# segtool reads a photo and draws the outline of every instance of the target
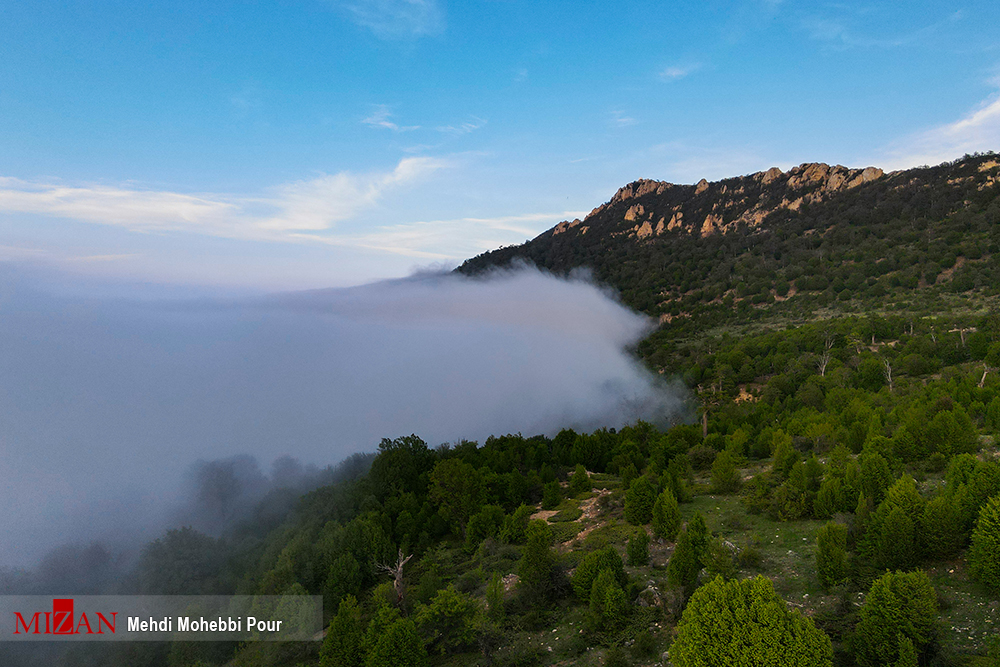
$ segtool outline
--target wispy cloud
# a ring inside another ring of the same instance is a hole
[[[400,126],[396,123],[390,120],[392,114],[388,105],[380,104],[375,106],[371,114],[367,117],[361,120],[362,123],[374,128],[388,129],[397,132],[412,131],[420,128],[420,126]]]
[[[610,113],[611,116],[610,121],[612,125],[619,127],[623,127],[635,125],[639,122],[634,118],[625,114],[625,112],[621,110],[612,110]]]
[[[957,121],[915,134],[896,142],[883,152],[885,165],[891,169],[900,169],[927,164],[931,165],[958,158],[967,153],[995,150],[1000,146],[1000,95],[994,95]]]
[[[511,242],[512,233],[526,239],[530,239],[562,220],[580,218],[586,215],[587,211],[563,211],[556,213],[538,213],[488,218],[469,217],[453,219],[422,221],[385,226],[369,233],[347,237],[323,237],[304,234],[300,236],[322,243],[372,249],[430,260],[458,260],[469,257]]]
[[[336,5],[342,9],[355,23],[370,30],[378,37],[384,39],[393,39],[410,38],[438,34],[444,30],[445,22],[444,13],[436,0],[334,0]]]
[[[871,10],[867,8],[840,14],[836,17],[810,15],[801,19],[801,25],[813,39],[838,48],[865,48],[890,49],[922,43],[931,38],[942,29],[963,19],[965,14],[960,10],[952,13],[936,22],[902,33],[895,30],[897,14],[886,14],[888,28],[886,32],[892,31],[897,33],[883,36],[872,36],[873,20],[868,18],[866,29],[857,29],[852,25],[859,16],[869,14]],[[835,8],[844,9],[840,5]]]
[[[218,237],[288,241],[300,240],[302,231],[317,234],[331,230],[335,225],[373,207],[386,192],[415,183],[450,165],[449,160],[429,157],[409,157],[402,160],[390,172],[359,174],[346,171],[277,186],[257,196],[198,194],[136,189],[125,186],[53,184],[0,177],[0,213],[28,213],[121,227],[138,232],[186,232]]]
[[[473,116],[468,121],[455,125],[439,126],[435,129],[440,132],[457,135],[467,134],[481,128],[487,124],[487,120]]]
[[[675,65],[666,67],[658,73],[659,78],[665,81],[674,81],[685,77],[700,68],[700,64],[690,64],[686,65]]]

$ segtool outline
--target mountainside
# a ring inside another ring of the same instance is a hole
[[[941,293],[961,294],[997,284],[1000,274],[993,258],[1000,244],[999,160],[991,152],[936,166],[886,173],[877,168],[854,169],[811,162],[782,173],[778,168],[717,182],[682,185],[643,179],[621,187],[609,202],[596,208],[583,220],[564,221],[521,246],[505,247],[468,260],[457,270],[471,275],[520,258],[557,273],[588,266],[600,280],[618,289],[629,305],[667,321],[694,319],[698,330],[715,324],[759,318],[771,311],[798,314],[840,300],[864,308],[883,308],[887,301],[907,300],[903,307],[921,307],[919,301]]]

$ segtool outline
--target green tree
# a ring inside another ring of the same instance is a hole
[[[503,580],[499,573],[494,573],[487,588],[486,596],[487,610],[487,615],[492,622],[498,624],[502,623],[505,617],[505,589]]]
[[[937,599],[929,578],[923,571],[886,573],[873,583],[860,611],[853,642],[856,660],[861,667],[879,667],[895,663],[900,657],[900,635],[909,639],[918,653],[924,652],[935,640],[935,626],[937,615]]]
[[[511,544],[523,544],[527,538],[527,529],[531,516],[535,509],[529,505],[521,504],[513,513],[505,517],[503,526],[500,532],[500,539],[505,542]]]
[[[737,461],[735,455],[727,449],[720,452],[716,457],[711,469],[711,480],[713,489],[716,493],[725,494],[732,493],[738,491],[741,485],[742,481],[739,471],[736,465]]]
[[[847,529],[845,525],[829,521],[819,532],[817,538],[816,566],[819,579],[826,590],[843,582],[847,577],[848,572],[847,553]]]
[[[799,665],[831,667],[833,654],[830,639],[813,624],[812,620],[796,611],[791,611],[777,595],[767,577],[758,576],[752,579],[724,581],[720,576],[698,589],[691,598],[677,627],[677,636],[669,651],[670,660],[678,667],[714,667],[718,665],[731,665],[735,667]]]
[[[624,569],[621,557],[613,546],[609,546],[602,549],[588,553],[582,558],[573,575],[571,583],[576,595],[583,600],[589,600],[590,593],[595,579],[601,571],[606,570],[611,571],[620,586],[627,586],[627,576]]]
[[[670,488],[666,488],[658,497],[653,507],[652,520],[652,526],[655,536],[672,542],[676,537],[682,522],[677,500]]]
[[[347,595],[340,602],[337,613],[330,623],[320,651],[320,667],[361,667],[364,655],[362,643],[364,638],[364,628],[361,617],[361,611],[356,599],[353,595]]]
[[[460,652],[475,644],[477,628],[481,611],[478,603],[468,595],[455,589],[453,584],[446,588],[439,591],[430,602],[417,610],[416,623],[425,636],[430,637],[430,644],[436,644],[440,654]]]
[[[438,505],[441,516],[451,523],[455,533],[463,536],[470,516],[477,512],[482,503],[484,492],[483,483],[480,473],[471,465],[458,458],[449,458],[438,462],[430,474],[431,485],[430,490],[430,497]]]
[[[634,567],[647,565],[649,561],[649,537],[645,530],[641,527],[632,534],[627,543],[627,548],[626,548],[629,564]]]
[[[970,568],[974,576],[995,590],[1000,590],[1000,494],[991,498],[980,511],[978,520],[972,536],[972,543],[969,553]]]
[[[474,552],[481,542],[488,537],[496,537],[502,528],[504,521],[504,511],[499,505],[486,505],[469,519],[465,533],[466,542],[465,546],[467,551]]]
[[[964,540],[964,534],[960,512],[953,497],[946,495],[939,495],[927,503],[920,521],[921,533],[925,551],[929,557],[940,559],[947,558],[957,554],[962,547]]]
[[[919,523],[923,514],[925,502],[917,490],[915,481],[910,476],[903,476],[889,489],[884,500],[878,507],[871,517],[861,552],[869,569],[873,572],[898,569],[907,570],[915,566],[921,555],[921,544],[918,534]]]
[[[628,611],[627,596],[618,582],[613,572],[609,569],[604,569],[599,573],[592,586],[589,598],[590,609],[595,621],[614,629],[621,627],[626,619]]]
[[[592,484],[585,467],[581,464],[577,464],[574,472],[569,482],[569,490],[571,495],[574,496],[590,491],[592,488]]]
[[[919,662],[917,653],[912,641],[904,635],[899,635],[899,645],[898,658],[892,667],[918,667]]]
[[[692,520],[681,532],[674,551],[667,568],[667,579],[671,585],[683,588],[686,595],[691,595],[697,583],[698,575],[705,565],[708,539],[707,532],[703,519],[699,513]]]
[[[624,511],[626,520],[634,525],[641,525],[649,523],[652,518],[653,506],[656,499],[656,488],[647,476],[643,475],[633,480],[626,494]]]
[[[387,628],[374,639],[365,661],[365,667],[425,667],[428,663],[427,652],[412,620],[400,618],[391,623]]]
[[[550,547],[552,539],[550,528],[546,522],[538,520],[534,520],[529,523],[527,531],[527,542],[518,565],[519,585],[519,591],[528,601],[539,604],[547,602],[550,590],[552,569],[554,564],[554,556]]]
[[[559,505],[562,500],[562,489],[557,481],[552,481],[545,484],[543,488],[543,497],[541,505],[543,509],[548,510],[554,509]]]

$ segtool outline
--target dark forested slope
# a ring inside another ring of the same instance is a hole
[[[1000,242],[999,161],[989,153],[935,166],[888,173],[873,167],[861,170],[823,164],[804,164],[783,173],[778,168],[712,183],[681,185],[642,179],[619,189],[609,202],[596,208],[583,221],[562,222],[525,244],[501,248],[466,261],[457,271],[473,274],[520,259],[558,273],[589,266],[599,280],[619,290],[627,304],[662,319],[689,318],[722,321],[748,318],[751,305],[761,311],[790,298],[796,309],[821,307],[835,300],[882,303],[887,299],[913,299],[926,288],[941,285],[959,293],[996,284],[1000,276],[994,256]]]

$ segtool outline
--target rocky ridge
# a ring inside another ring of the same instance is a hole
[[[749,175],[711,183],[704,179],[693,185],[680,185],[662,181],[641,179],[621,187],[608,202],[592,210],[583,220],[562,221],[536,238],[541,239],[571,232],[582,235],[588,232],[593,221],[616,222],[619,229],[611,233],[617,236],[624,235],[640,241],[672,232],[701,236],[727,233],[742,225],[752,228],[759,227],[770,214],[781,209],[797,211],[804,205],[822,202],[832,194],[856,188],[883,178],[886,174],[877,167],[853,169],[838,165],[831,166],[824,163],[804,163],[785,172],[776,167]]]

